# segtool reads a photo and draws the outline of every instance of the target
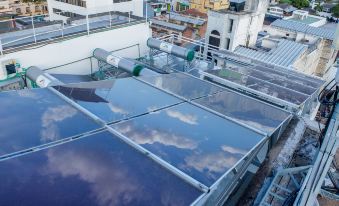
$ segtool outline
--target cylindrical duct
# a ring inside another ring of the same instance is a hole
[[[94,50],[93,55],[93,56],[99,60],[103,61],[115,67],[125,71],[134,75],[135,76],[149,75],[153,75],[157,74],[157,73],[143,67],[142,65],[138,64],[131,60],[127,59],[114,55],[107,51],[99,48],[98,48]]]
[[[194,59],[195,53],[193,50],[178,46],[164,41],[153,38],[149,38],[147,41],[147,46],[153,49],[156,49],[167,53],[186,60],[188,61],[192,61]]]
[[[35,82],[39,87],[44,88],[50,86],[62,85],[63,83],[61,82],[57,79],[45,72],[39,68],[34,66],[32,66],[28,68],[26,72],[26,76],[31,80]]]

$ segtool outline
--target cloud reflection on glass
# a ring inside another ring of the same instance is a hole
[[[159,112],[137,118],[121,123],[113,125],[112,127],[135,142],[141,145],[171,164],[197,180],[209,186],[213,184],[218,178],[232,167],[251,149],[264,137],[245,128],[189,104],[185,103]]]

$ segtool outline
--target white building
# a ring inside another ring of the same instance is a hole
[[[291,13],[297,9],[298,8],[296,8],[289,4],[273,4],[275,5],[271,5],[268,9],[268,14],[271,15],[275,16],[280,17],[291,15]]]
[[[69,17],[80,15],[84,16],[92,14],[96,14],[102,12],[114,11],[125,12],[131,12],[131,14],[138,16],[143,16],[143,0],[47,0],[48,3],[49,13],[51,20],[65,20]]]
[[[262,30],[263,23],[266,10],[267,10],[268,2],[267,0],[231,0],[231,5],[229,10],[214,11],[210,10],[208,13],[208,24],[206,34],[206,39],[209,44],[217,48],[224,49],[232,51],[239,45],[248,46],[254,46],[256,42],[257,38],[258,32]],[[207,49],[204,51],[207,52]]]

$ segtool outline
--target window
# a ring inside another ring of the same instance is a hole
[[[230,39],[228,38],[226,38],[226,43],[225,47],[228,51],[229,50],[230,44]]]
[[[211,32],[211,34],[216,36],[220,36],[220,33],[218,31],[214,30]]]
[[[229,28],[228,32],[231,33],[233,29],[234,20],[232,19],[230,19],[229,22]]]

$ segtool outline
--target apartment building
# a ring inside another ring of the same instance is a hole
[[[143,0],[47,0],[48,5],[49,9],[49,13],[51,20],[65,20],[69,17],[80,15],[84,15],[93,13],[97,13],[110,11],[129,12],[134,15],[139,16],[143,16]]]
[[[228,9],[230,4],[229,1],[230,0],[191,0],[190,3],[190,7],[191,9],[195,9],[201,12],[206,13],[207,13],[208,10],[219,10]]]
[[[0,13],[7,13],[12,11],[10,8],[9,4],[9,0],[0,0]]]
[[[19,0],[0,0],[0,13],[14,14],[19,15],[36,15],[40,14],[47,13],[47,3],[43,2],[38,4],[30,3],[24,3]]]

